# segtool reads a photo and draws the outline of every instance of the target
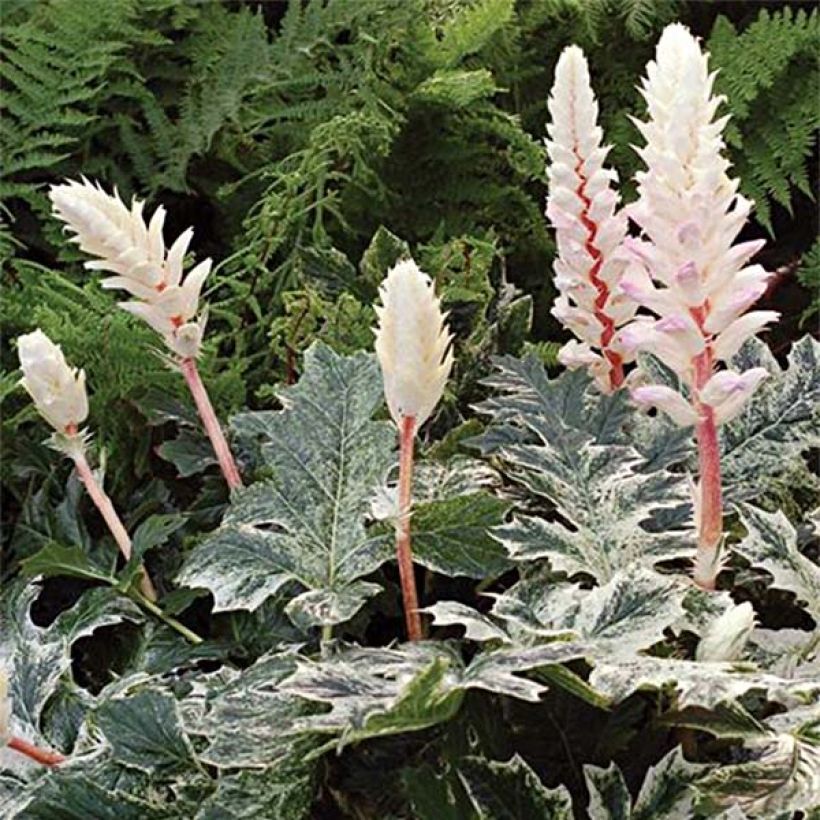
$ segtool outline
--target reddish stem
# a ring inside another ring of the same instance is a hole
[[[695,404],[700,416],[696,429],[699,463],[699,482],[700,506],[698,526],[698,552],[695,564],[694,580],[701,588],[715,590],[717,574],[719,570],[719,550],[722,534],[722,497],[719,441],[713,408],[700,402],[698,395],[713,374],[713,360],[710,342],[707,338],[705,350],[695,358]],[[708,310],[708,302],[690,311],[704,334],[703,326]]]
[[[132,543],[127,531],[116,511],[110,498],[96,480],[84,453],[79,452],[73,455],[74,464],[88,494],[99,511],[126,561],[130,560],[132,552]],[[140,584],[142,593],[151,601],[157,601],[157,595],[154,585],[143,566]]]
[[[408,638],[412,641],[420,640],[422,636],[421,620],[418,610],[418,601],[412,557],[410,527],[410,517],[412,498],[412,484],[413,454],[415,435],[415,416],[403,416],[400,427],[399,505],[399,514],[396,543],[397,555]]]
[[[8,748],[20,753],[41,764],[50,766],[58,764],[66,760],[65,756],[57,752],[42,749],[20,738],[12,737],[8,742]]]
[[[590,218],[591,200],[585,193],[587,180],[582,171],[583,159],[575,148],[574,153],[577,160],[575,171],[581,181],[575,192],[584,205],[579,218],[587,232],[584,248],[593,260],[593,265],[589,272],[589,279],[597,291],[594,314],[603,327],[600,339],[601,350],[610,365],[609,378],[612,389],[618,389],[623,383],[625,379],[622,356],[608,348],[615,334],[614,320],[603,311],[610,294],[609,287],[599,276],[603,263],[603,255],[594,243],[597,233],[597,224]]]
[[[242,481],[236,464],[198,371],[195,359],[187,358],[181,361],[181,369],[195,402],[206,432],[209,437],[222,472],[228,485],[232,489],[242,487]]]

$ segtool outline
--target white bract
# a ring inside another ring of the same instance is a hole
[[[183,358],[195,357],[199,352],[205,321],[204,316],[196,319],[201,288],[211,269],[211,260],[206,258],[183,277],[184,258],[193,235],[192,228],[183,232],[167,250],[163,236],[164,208],[158,207],[147,225],[143,216],[144,202],[134,199],[129,210],[116,192],[110,194],[84,178],[82,182],[72,181],[51,187],[50,194],[54,213],[74,234],[72,241],[88,254],[97,258],[84,264],[88,269],[109,271],[115,275],[102,280],[102,287],[125,290],[137,299],[119,303],[120,307],[141,318],[163,337],[169,348]]]
[[[636,309],[635,301],[616,287],[627,262],[619,250],[627,231],[627,217],[617,210],[619,199],[614,189],[617,173],[603,165],[609,148],[602,146],[602,130],[597,124],[598,106],[591,87],[587,62],[581,49],[572,45],[563,51],[556,67],[554,83],[548,103],[552,121],[548,126],[547,148],[550,159],[548,168],[549,192],[546,214],[555,229],[558,252],[554,265],[555,282],[559,295],[552,310],[553,315],[581,340],[571,341],[560,350],[559,359],[567,368],[586,367],[605,392],[619,386],[623,378],[622,353],[613,347],[615,330],[633,317]]]
[[[680,23],[667,26],[658,44],[655,61],[649,63],[642,89],[648,108],[648,121],[636,123],[647,143],[639,152],[647,167],[637,175],[639,199],[627,212],[643,231],[644,240],[626,240],[625,246],[640,264],[630,266],[620,281],[620,290],[653,312],[656,317],[640,316],[618,335],[625,352],[649,351],[676,372],[690,393],[686,397],[666,387],[646,386],[633,390],[633,397],[638,404],[658,407],[680,425],[696,424],[707,406],[718,425],[734,417],[767,374],[764,368],[753,368],[741,374],[728,370],[715,373],[715,364],[729,359],[745,341],[779,316],[773,311],[745,312],[765,291],[770,274],[758,265],[745,265],[765,242],[753,241],[732,245],[748,217],[752,203],[737,193],[738,181],[730,179],[721,134],[729,117],[715,117],[723,98],[712,94],[714,74],[708,71],[708,55],[702,53],[696,39]]]
[[[60,347],[52,342],[40,329],[18,338],[18,353],[23,375],[20,383],[31,396],[38,411],[59,434],[75,436],[80,425],[88,416],[88,404],[85,385],[85,373],[69,366]]]
[[[755,625],[755,614],[751,603],[745,602],[739,605],[732,606],[712,622],[698,645],[696,652],[696,658],[700,661],[712,661],[729,662],[739,659]]]
[[[419,428],[431,414],[441,397],[454,361],[450,345],[452,337],[445,324],[443,314],[431,280],[412,260],[403,260],[391,269],[382,283],[379,291],[382,304],[375,307],[379,320],[376,336],[375,349],[382,369],[386,399],[392,417],[399,427],[403,417],[415,418],[415,429]]]

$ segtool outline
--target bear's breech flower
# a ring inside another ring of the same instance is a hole
[[[603,164],[609,149],[601,145],[603,133],[597,123],[598,106],[591,87],[587,62],[580,48],[570,45],[560,56],[548,105],[551,117],[546,145],[550,160],[548,168],[549,193],[546,214],[555,230],[558,253],[554,264],[555,282],[559,294],[551,313],[579,339],[567,343],[559,353],[559,360],[569,368],[586,367],[605,393],[618,388],[624,381],[624,354],[616,346],[616,330],[635,315],[636,305],[630,296],[617,287],[627,261],[619,249],[628,231],[625,213],[618,211],[617,174]]]
[[[722,133],[728,118],[716,116],[722,98],[712,94],[714,77],[696,39],[680,23],[666,27],[641,89],[648,108],[648,120],[635,122],[647,143],[639,152],[647,168],[636,175],[639,197],[627,212],[642,230],[644,239],[627,239],[623,245],[634,261],[621,278],[619,289],[655,315],[639,316],[619,333],[618,344],[630,356],[644,350],[656,356],[678,375],[684,392],[664,386],[647,384],[633,388],[632,397],[640,405],[657,407],[681,426],[694,425],[698,444],[700,475],[694,498],[698,527],[698,548],[694,576],[697,584],[712,589],[721,564],[722,506],[718,426],[734,418],[768,373],[764,368],[753,368],[739,374],[725,366],[746,340],[779,316],[774,311],[747,311],[765,291],[770,276],[760,265],[746,265],[764,243],[755,241],[733,244],[748,217],[752,204],[737,192],[738,182],[729,178]]]
[[[54,215],[63,222],[73,235],[71,239],[82,251],[96,258],[84,264],[88,269],[105,271],[115,274],[102,280],[102,287],[126,291],[134,299],[119,303],[120,307],[143,320],[162,337],[167,347],[174,353],[194,399],[227,483],[231,489],[242,486],[238,469],[198,372],[196,360],[200,352],[207,316],[206,310],[198,311],[202,287],[211,270],[211,259],[206,259],[184,275],[185,256],[193,236],[192,228],[185,231],[167,248],[163,234],[165,211],[161,206],[156,209],[148,223],[143,215],[144,202],[134,199],[129,209],[116,192],[108,194],[98,185],[84,179],[53,186],[50,191]]]

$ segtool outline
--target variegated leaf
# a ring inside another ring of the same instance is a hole
[[[559,664],[582,656],[584,647],[566,642],[526,648],[508,648],[480,654],[465,668],[456,647],[428,641],[389,649],[347,647],[317,661],[299,659],[296,672],[280,684],[280,693],[328,706],[331,710],[298,718],[291,724],[295,733],[337,735],[332,745],[338,748],[368,738],[416,731],[450,719],[458,711],[466,689],[478,689],[536,702],[546,689],[542,684],[520,676],[521,672]]]
[[[721,428],[721,468],[725,493],[730,500],[748,500],[763,494],[772,481],[801,460],[801,454],[820,445],[820,343],[808,336],[794,344],[789,356],[787,368],[782,370],[764,341],[754,338],[747,341],[730,363],[734,370],[743,371],[753,367],[764,367],[771,375],[761,385],[738,417]]]
[[[780,714],[768,719],[757,738],[745,734],[744,745],[747,761],[718,767],[700,782],[705,805],[724,807],[737,803],[750,817],[768,818],[783,813],[812,810],[820,806],[820,700],[812,704]]]
[[[794,528],[782,512],[768,513],[745,503],[741,508],[741,520],[747,531],[747,535],[735,549],[755,567],[763,569],[773,576],[773,586],[793,592],[820,624],[820,568],[809,559],[800,553],[797,547],[797,536]]]
[[[466,758],[457,764],[458,775],[467,793],[476,817],[480,820],[532,820],[539,818],[554,820],[573,820],[571,796],[564,786],[547,790],[533,769],[517,754],[506,762],[490,761],[477,757]]]
[[[10,695],[13,706],[13,720],[25,734],[41,738],[43,730],[42,717],[46,704],[57,692],[60,682],[68,675],[71,668],[71,647],[80,638],[90,635],[98,628],[121,623],[125,621],[140,622],[144,618],[135,605],[111,588],[98,588],[87,591],[73,607],[60,614],[54,622],[47,627],[36,626],[31,619],[30,609],[40,590],[34,583],[24,586],[18,585],[11,586],[4,597],[2,617],[0,621],[0,655],[10,674]]]
[[[238,437],[255,442],[271,479],[237,492],[221,526],[193,551],[180,572],[179,581],[187,586],[207,588],[213,593],[217,610],[254,609],[288,582],[295,581],[305,590],[288,605],[289,614],[299,626],[330,625],[348,620],[379,587],[358,579],[371,573],[392,556],[392,547],[386,539],[370,536],[363,525],[374,489],[381,484],[394,458],[395,430],[391,424],[371,420],[384,398],[376,360],[368,353],[342,357],[318,342],[306,353],[304,374],[298,384],[281,392],[284,411],[240,414],[232,422]]]
[[[540,363],[505,358],[499,361],[500,372],[488,381],[502,394],[479,405],[479,410],[492,416],[494,424],[478,444],[485,453],[492,453],[501,463],[504,470],[534,498],[544,499],[554,505],[556,514],[549,520],[536,516],[518,517],[511,523],[495,529],[495,535],[518,562],[547,558],[554,569],[572,574],[584,573],[604,583],[620,569],[691,554],[693,546],[688,519],[689,490],[682,476],[663,469],[646,470],[646,461],[638,451],[624,442],[622,429],[627,409],[624,395],[603,396],[591,387],[588,380],[571,371],[549,381]],[[665,530],[653,526],[653,519],[665,514]]]
[[[587,591],[566,583],[557,585],[537,576],[522,580],[505,593],[497,596],[489,616],[485,616],[464,605],[453,602],[440,602],[426,609],[437,625],[463,625],[471,639],[481,641],[497,640],[516,646],[529,646],[540,642],[571,638],[584,648],[585,656],[591,660],[600,656],[608,659],[631,658],[664,638],[664,630],[682,617],[687,588],[672,577],[663,578],[645,568],[619,572],[605,585]]]

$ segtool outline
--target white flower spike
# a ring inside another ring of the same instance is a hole
[[[381,306],[375,307],[380,322],[376,334],[375,349],[382,369],[386,398],[391,415],[399,428],[403,418],[413,417],[416,430],[429,418],[441,397],[453,363],[453,355],[449,348],[452,337],[446,327],[443,315],[430,278],[411,260],[403,260],[391,269],[380,287]]]
[[[205,322],[196,319],[201,288],[211,269],[211,259],[206,259],[195,267],[183,278],[184,258],[193,235],[192,228],[183,232],[167,250],[163,236],[165,209],[158,207],[147,225],[143,214],[144,202],[134,199],[129,210],[116,191],[110,195],[98,184],[94,184],[84,178],[82,182],[72,181],[50,188],[54,214],[74,233],[72,240],[85,252],[97,258],[84,264],[88,269],[108,271],[116,275],[101,280],[102,287],[124,290],[135,297],[135,301],[119,303],[122,308],[141,318],[163,337],[167,346],[183,359],[198,356]]]
[[[627,231],[627,217],[617,210],[619,199],[614,189],[617,173],[603,165],[609,148],[601,146],[602,132],[597,123],[598,106],[591,87],[588,66],[582,50],[574,45],[563,50],[556,67],[554,83],[548,103],[552,121],[548,126],[547,148],[550,159],[548,168],[549,192],[546,213],[556,232],[558,253],[554,266],[558,296],[552,314],[581,340],[567,343],[559,353],[559,360],[569,368],[586,367],[604,392],[608,392],[622,385],[624,356],[615,344],[615,330],[634,316],[636,306],[631,296],[619,289],[618,284],[627,262],[619,250]]]
[[[648,108],[648,121],[636,123],[647,143],[639,152],[647,168],[636,175],[639,199],[627,212],[643,231],[644,240],[625,240],[624,247],[636,261],[621,279],[619,289],[655,315],[638,317],[618,334],[618,344],[630,356],[647,349],[678,374],[687,395],[656,385],[637,386],[631,395],[638,404],[657,407],[681,426],[695,425],[699,451],[700,477],[697,493],[699,546],[694,580],[704,588],[714,588],[722,534],[720,455],[717,426],[734,418],[768,373],[761,367],[741,373],[716,368],[737,352],[744,342],[779,316],[774,311],[745,312],[764,293],[770,275],[758,265],[745,266],[764,243],[755,241],[732,245],[750,213],[751,203],[737,193],[738,181],[730,179],[721,135],[729,117],[715,117],[722,98],[711,93],[715,74],[709,72],[708,59],[686,27],[675,23],[665,28],[641,89]]]
[[[38,411],[55,430],[59,440],[68,443],[74,442],[81,447],[82,437],[78,429],[88,416],[88,405],[84,372],[69,366],[60,347],[52,342],[40,329],[18,338],[18,353],[23,374],[20,383],[30,395]]]
[[[85,252],[97,258],[84,264],[90,269],[110,271],[116,275],[102,280],[102,287],[124,290],[136,298],[131,301],[118,303],[120,307],[143,320],[162,336],[167,346],[179,357],[177,362],[191,392],[227,483],[232,489],[242,485],[240,474],[197,369],[196,360],[200,352],[207,315],[206,309],[197,317],[202,286],[211,269],[211,260],[206,258],[183,277],[184,258],[194,232],[188,228],[167,250],[162,231],[166,212],[160,205],[147,225],[143,216],[144,202],[134,199],[129,210],[116,191],[110,195],[99,185],[84,179],[51,187],[50,192],[54,215],[74,234],[71,240]]]
[[[396,545],[407,631],[410,640],[420,640],[423,636],[412,559],[410,536],[410,513],[412,502],[412,476],[415,433],[433,412],[441,397],[453,364],[453,355],[450,346],[452,340],[431,281],[412,260],[403,260],[390,270],[380,288],[381,305],[375,307],[380,322],[376,332],[375,350],[382,369],[386,401],[399,432],[400,453],[398,495],[398,517],[396,521]]]

